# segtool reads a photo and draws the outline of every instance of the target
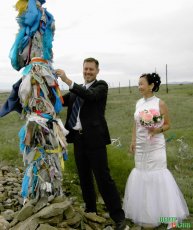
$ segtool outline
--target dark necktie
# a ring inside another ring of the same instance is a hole
[[[79,96],[77,96],[73,104],[72,109],[68,123],[70,128],[72,128],[76,125],[78,113],[80,108],[83,101]]]

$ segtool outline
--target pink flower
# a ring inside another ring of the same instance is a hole
[[[140,116],[143,121],[149,123],[147,122],[151,122],[153,118],[153,115],[147,111],[142,111],[141,113],[140,111]]]
[[[149,112],[154,116],[160,116],[160,115],[159,111],[154,109],[150,109]]]

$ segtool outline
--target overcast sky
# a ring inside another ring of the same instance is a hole
[[[165,83],[165,66],[168,65],[168,78],[170,82],[177,81],[193,81],[193,0],[87,0],[47,0],[44,6],[55,17],[56,29],[55,36],[53,44],[54,48],[54,68],[63,68],[66,72],[68,76],[78,83],[82,83],[82,62],[84,58],[92,56],[98,59],[100,63],[100,71],[98,79],[104,79],[112,86],[125,85],[129,85],[129,79],[132,85],[137,84],[138,78],[142,73],[153,72],[155,71],[160,74],[163,83]],[[18,28],[15,18],[17,13],[13,7],[17,0],[5,0],[1,2],[0,17],[0,89],[9,89],[22,75],[13,69],[8,58],[10,48],[14,41]]]

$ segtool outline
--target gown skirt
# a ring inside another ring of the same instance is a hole
[[[145,142],[140,141],[140,137],[136,145],[135,162],[135,168],[131,172],[128,178],[126,185],[124,198],[123,203],[123,208],[125,212],[126,218],[131,219],[135,223],[141,225],[148,224],[146,225],[156,226],[160,225],[164,218],[175,218],[179,221],[186,218],[189,214],[188,208],[185,201],[183,196],[172,174],[167,168],[166,158],[165,141],[163,134],[159,134],[151,139],[147,138]]]

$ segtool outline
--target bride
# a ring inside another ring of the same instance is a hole
[[[158,91],[161,82],[158,74],[153,73],[151,74],[143,74],[139,79],[139,90],[143,97],[136,102],[136,110],[134,116],[135,121],[132,136],[131,150],[135,155],[135,167],[130,174],[126,185],[123,206],[125,212],[126,218],[131,219],[134,223],[144,227],[154,227],[158,226],[162,223],[168,224],[168,229],[173,227],[189,215],[188,208],[183,196],[171,173],[167,168],[165,140],[163,133],[170,128],[170,123],[166,104],[160,99],[153,94]],[[140,123],[140,112],[150,110],[152,109],[159,112],[163,118],[163,123],[160,127],[148,128]]]

